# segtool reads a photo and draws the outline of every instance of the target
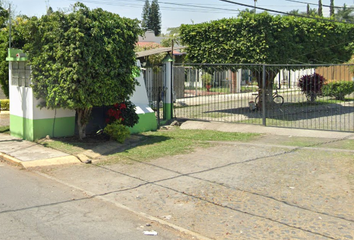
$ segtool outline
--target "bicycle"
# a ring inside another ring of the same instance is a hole
[[[273,102],[274,103],[279,106],[283,105],[284,101],[284,99],[280,94],[279,96],[278,92],[276,88],[275,91],[272,96]],[[262,98],[261,93],[261,91],[258,92],[260,93],[254,94],[252,95],[257,95],[257,96],[254,101],[257,107],[259,106],[259,99],[260,95]]]

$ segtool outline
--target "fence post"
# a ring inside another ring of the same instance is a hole
[[[266,66],[267,65],[263,64],[262,77],[262,108],[262,123],[265,127],[266,125],[266,94]]]
[[[163,61],[164,73],[164,80],[163,78],[164,83],[164,87],[165,93],[164,91],[163,108],[163,114],[164,120],[168,121],[169,120],[173,118],[173,85],[172,83],[173,79],[172,70],[173,72],[172,66],[173,60],[170,55],[167,55]]]

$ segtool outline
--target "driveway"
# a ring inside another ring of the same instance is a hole
[[[82,191],[89,195],[108,201],[149,219],[184,232],[197,239],[354,239],[354,153],[348,139],[318,138],[304,138],[269,134],[249,143],[231,142],[215,142],[211,148],[198,149],[188,154],[166,157],[145,162],[140,162],[133,159],[124,163],[109,165],[96,164],[37,169],[42,175]]]

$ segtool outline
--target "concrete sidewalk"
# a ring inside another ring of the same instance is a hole
[[[239,124],[227,123],[215,122],[193,121],[187,121],[181,125],[181,129],[192,129],[213,130],[225,132],[231,132],[254,133],[259,133],[276,135],[285,136],[308,137],[324,138],[337,139],[347,138],[348,139],[354,139],[354,133],[346,132],[325,131],[315,130],[288,128],[270,127],[266,127],[261,125]]]
[[[0,158],[10,163],[26,168],[41,166],[80,163],[80,160],[76,157],[59,151],[54,149],[48,148],[44,146],[34,142],[27,141],[17,138],[13,137],[8,134],[0,134]]]
[[[115,150],[122,147],[121,145],[112,143],[107,143],[94,149],[85,151],[77,156],[70,155],[51,148],[48,148],[40,144],[23,140],[18,138],[13,137],[8,134],[0,134],[0,158],[13,164],[26,168],[54,165],[71,164],[75,164],[83,162],[88,159],[93,159],[96,157]],[[213,130],[227,132],[260,133],[265,134],[285,136],[304,137],[311,137],[331,139],[354,139],[354,133],[325,131],[309,130],[282,128],[268,127],[257,125],[237,124],[214,122],[188,121],[181,125],[181,129],[198,129]]]

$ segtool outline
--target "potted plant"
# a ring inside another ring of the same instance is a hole
[[[202,76],[202,79],[203,83],[207,90],[207,92],[209,92],[211,88],[211,85],[212,75],[208,73],[204,73]]]

